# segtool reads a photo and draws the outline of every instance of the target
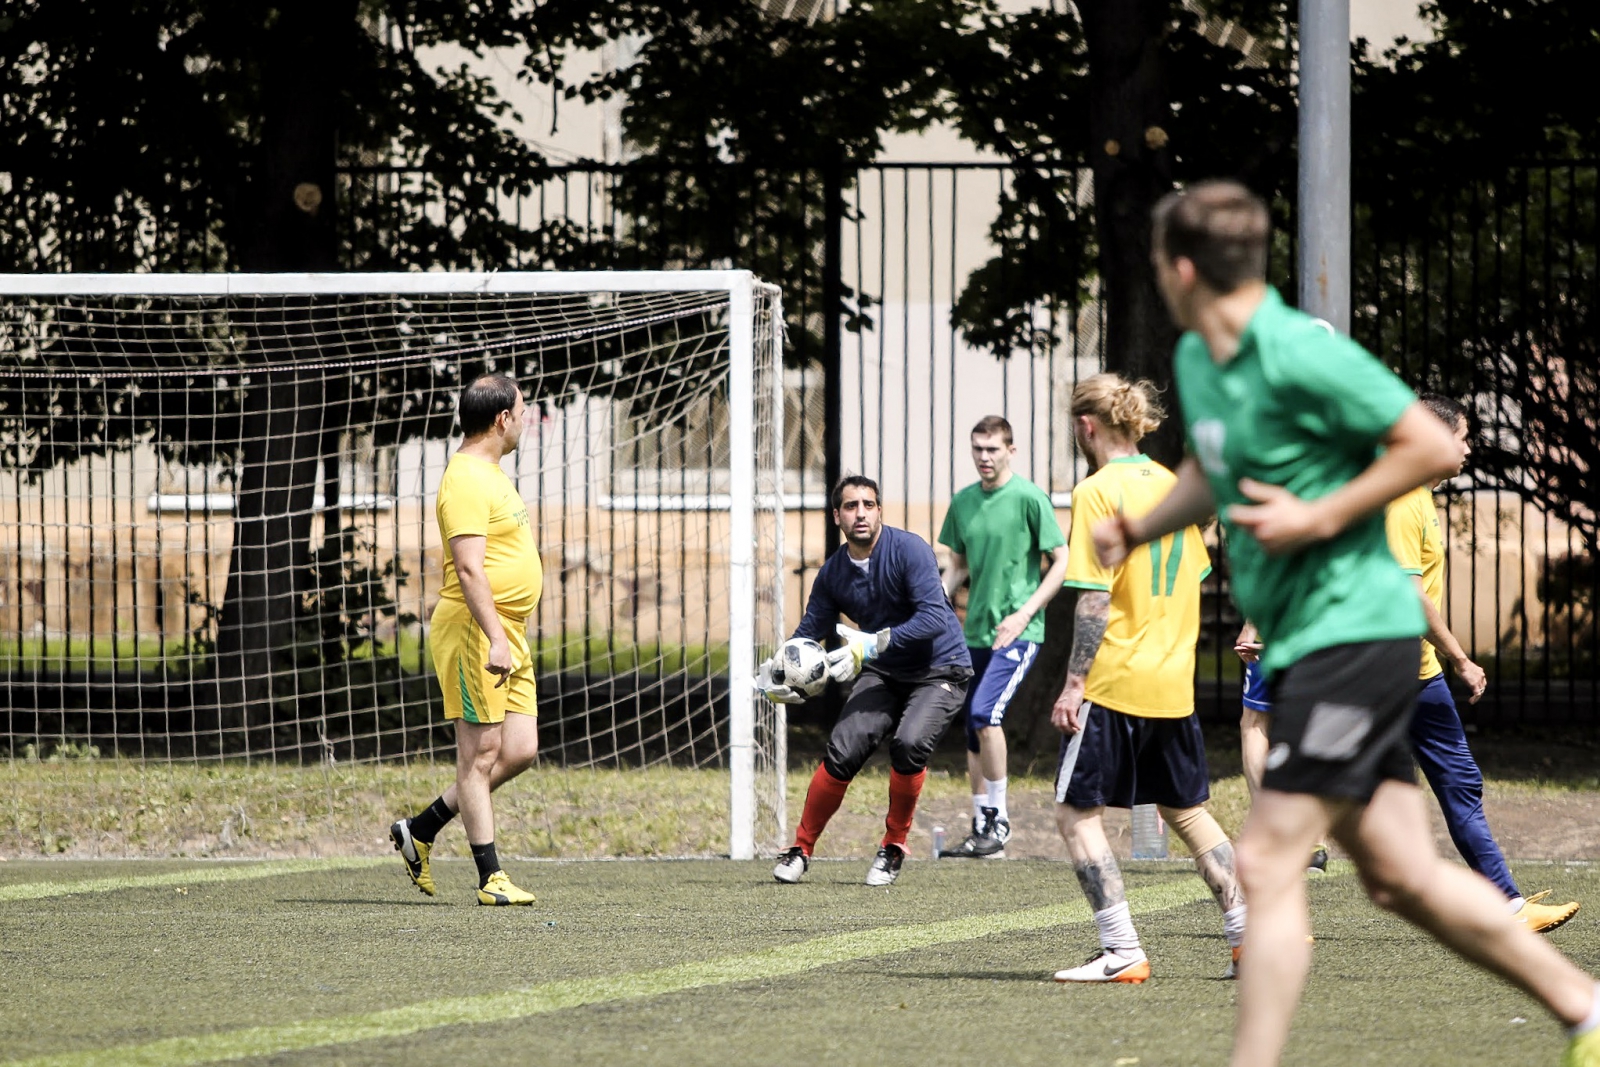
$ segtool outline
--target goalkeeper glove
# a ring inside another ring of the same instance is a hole
[[[779,704],[800,704],[806,701],[807,697],[787,685],[775,684],[772,678],[773,658],[760,663],[757,676],[754,680],[754,686],[768,699]]]
[[[835,631],[847,641],[847,645],[828,653],[829,675],[835,681],[841,683],[849,682],[858,676],[864,664],[878,657],[888,647],[891,631],[888,627],[874,634],[864,632],[839,623]]]

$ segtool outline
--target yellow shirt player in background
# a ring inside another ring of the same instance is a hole
[[[1470,747],[1438,654],[1442,652],[1470,692],[1470,702],[1476,703],[1486,689],[1486,673],[1467,656],[1442,616],[1446,552],[1431,486],[1423,485],[1392,501],[1386,509],[1386,532],[1391,554],[1417,584],[1428,626],[1421,647],[1420,691],[1409,729],[1410,746],[1438,802],[1453,843],[1469,867],[1489,880],[1504,894],[1517,921],[1536,931],[1555,929],[1579,911],[1579,903],[1545,904],[1546,891],[1524,898],[1489,827],[1483,807],[1483,778]],[[1420,396],[1421,403],[1452,431],[1459,451],[1458,475],[1470,453],[1468,411],[1455,400],[1435,393]]]
[[[1096,523],[1116,514],[1142,515],[1164,498],[1175,480],[1171,472],[1137,451],[1138,441],[1160,425],[1161,414],[1147,382],[1130,383],[1113,374],[1099,374],[1080,383],[1071,396],[1071,415],[1078,447],[1089,456],[1096,471],[1074,488],[1066,585],[1079,590],[1066,684],[1053,707],[1052,720],[1064,735],[1056,779],[1057,821],[1081,886],[1094,911],[1101,948],[1085,965],[1056,972],[1057,982],[1144,982],[1152,970],[1130,917],[1122,876],[1103,829],[1102,809],[1154,803],[1195,857],[1196,866],[1223,911],[1224,931],[1233,953],[1225,977],[1233,977],[1246,914],[1229,839],[1204,806],[1210,792],[1203,740],[1194,711],[1194,665],[1199,626],[1201,584],[1211,565],[1198,529],[1191,526],[1153,542],[1113,569],[1098,563],[1090,531]]]
[[[459,811],[479,874],[479,905],[528,905],[535,896],[515,886],[501,869],[495,849],[491,792],[530,767],[536,755],[538,742],[533,661],[525,628],[542,592],[542,568],[526,506],[500,465],[500,459],[516,450],[522,435],[526,408],[518,383],[500,374],[478,377],[463,392],[457,412],[464,441],[449,463],[437,494],[437,520],[444,545],[444,585],[430,622],[429,647],[444,697],[446,718],[456,724],[457,780],[426,809],[391,826],[390,835],[414,884],[431,897],[436,891],[428,859],[436,834]]]

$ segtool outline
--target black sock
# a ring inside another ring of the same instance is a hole
[[[431,845],[434,841],[437,834],[456,814],[448,808],[442,796],[434,800],[430,806],[411,818],[409,825],[411,836],[415,839]]]
[[[486,884],[490,876],[501,869],[497,856],[495,845],[493,841],[483,844],[471,844],[471,851],[478,870],[480,882],[480,888]]]

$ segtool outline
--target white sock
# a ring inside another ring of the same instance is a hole
[[[987,806],[997,809],[999,818],[1008,819],[1007,798],[1008,778],[1002,778],[998,780],[986,780],[987,794]]]
[[[1569,1037],[1577,1037],[1595,1030],[1600,1024],[1600,983],[1596,983],[1594,1000],[1589,1013],[1585,1020],[1568,1030]]]
[[[972,795],[973,817],[981,822],[983,815],[983,807],[988,806],[988,797],[986,793]]]
[[[1525,898],[1519,895],[1510,899],[1509,903],[1512,914],[1516,914],[1525,904]]]
[[[1227,943],[1232,947],[1241,946],[1244,935],[1247,905],[1240,905],[1223,913],[1224,930]]]
[[[1124,901],[1102,911],[1094,912],[1094,918],[1098,929],[1102,947],[1121,956],[1140,949],[1139,938],[1132,922],[1128,904]]]

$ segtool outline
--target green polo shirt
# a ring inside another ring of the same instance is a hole
[[[1414,585],[1389,553],[1382,510],[1351,525],[1336,538],[1288,555],[1268,556],[1251,534],[1226,519],[1229,504],[1248,503],[1237,487],[1242,477],[1284,487],[1305,501],[1321,498],[1353,479],[1374,461],[1388,431],[1416,397],[1397,377],[1353,340],[1332,334],[1308,316],[1288,307],[1271,288],[1246,329],[1236,356],[1219,366],[1198,333],[1186,333],[1178,342],[1173,368],[1189,446],[1207,475],[1226,534],[1233,596],[1241,612],[1255,623],[1265,642],[1262,667],[1269,676],[1317,650],[1343,644],[1421,636],[1426,626]]]
[[[966,558],[971,582],[964,631],[968,647],[991,648],[1001,621],[1022,607],[1039,587],[1041,556],[1066,543],[1048,494],[1032,482],[1014,473],[1002,486],[987,492],[979,482],[953,495],[938,541]],[[1045,618],[1042,611],[1032,618],[1017,639],[1037,643],[1044,640]]]

